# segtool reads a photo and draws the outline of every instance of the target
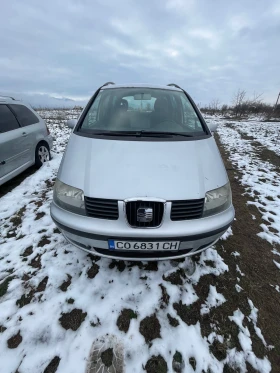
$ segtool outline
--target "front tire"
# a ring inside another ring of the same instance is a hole
[[[39,168],[44,164],[42,163],[48,162],[51,158],[49,147],[46,143],[39,143],[36,148],[35,153],[35,165],[38,169]]]

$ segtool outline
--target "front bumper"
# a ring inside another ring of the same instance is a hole
[[[121,213],[118,220],[113,220],[97,219],[72,213],[63,209],[53,202],[51,203],[51,216],[54,222],[69,242],[87,252],[96,255],[111,258],[125,260],[148,260],[175,259],[196,254],[206,249],[217,241],[223,234],[231,224],[234,218],[234,210],[233,206],[218,214],[209,217],[194,220],[176,221],[170,221],[170,215],[171,203],[166,205],[166,211],[162,225],[157,228],[144,229],[130,227],[126,221],[125,216]],[[123,241],[136,241],[141,242],[145,241],[149,242],[154,241],[180,241],[180,246],[178,251],[158,251],[146,252],[148,251],[109,250],[108,245],[108,239],[117,239]],[[119,211],[123,211],[123,202],[119,200]]]

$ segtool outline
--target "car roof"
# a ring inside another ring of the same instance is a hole
[[[20,100],[14,99],[13,97],[9,96],[4,96],[0,95],[0,104],[17,104],[26,106],[30,106],[29,105]]]
[[[107,85],[102,87],[103,90],[108,89],[127,88],[146,88],[159,89],[172,90],[181,91],[183,90],[174,86],[162,85],[157,85],[146,83],[138,83],[132,84],[134,83],[130,83],[128,84],[107,84]]]

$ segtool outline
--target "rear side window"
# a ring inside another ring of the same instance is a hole
[[[15,114],[21,126],[26,126],[40,122],[39,121],[39,120],[35,114],[25,106],[23,105],[21,105],[11,104],[10,107]]]
[[[9,108],[5,105],[0,105],[0,133],[2,133],[14,130],[19,128],[18,122],[17,121],[15,117]]]

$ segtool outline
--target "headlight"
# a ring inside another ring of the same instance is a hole
[[[64,183],[57,179],[56,180],[53,195],[54,202],[61,207],[74,213],[85,215],[84,195],[83,191],[77,188],[68,185]]]
[[[225,210],[231,205],[232,201],[232,197],[231,190],[229,182],[228,183],[221,187],[210,191],[206,193],[205,198],[203,217],[205,217],[216,214]]]

